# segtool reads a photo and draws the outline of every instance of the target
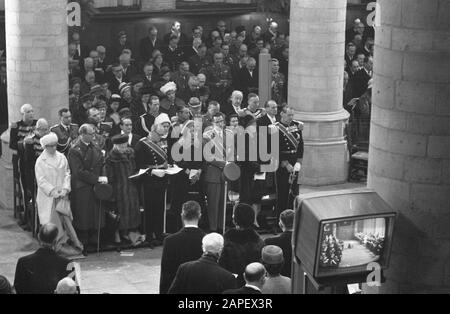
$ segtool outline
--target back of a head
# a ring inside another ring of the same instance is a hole
[[[6,277],[0,275],[0,295],[14,294],[14,291],[12,286]]]
[[[292,210],[286,210],[282,212],[280,216],[280,220],[287,230],[292,230],[294,225],[295,212]]]
[[[188,201],[190,202],[185,203],[182,208],[182,217],[183,221],[188,222],[197,222],[200,220],[201,214],[201,207],[198,202],[192,201]]]
[[[233,215],[234,217],[234,221],[237,226],[241,228],[246,229],[250,228],[253,224],[255,220],[255,213],[253,209],[250,205],[242,203],[239,204],[235,206]]]
[[[264,266],[260,263],[252,263],[247,266],[245,270],[244,277],[247,284],[254,284],[262,282],[266,275],[266,270]]]
[[[40,231],[39,232],[39,241],[40,239],[42,245],[46,245],[49,246],[53,245],[57,238],[58,234],[58,229],[56,225],[50,223],[41,227]]]
[[[69,295],[72,294],[78,294],[77,287],[75,281],[70,278],[63,278],[58,284],[55,291],[55,294]]]
[[[212,233],[205,236],[202,241],[202,245],[203,251],[204,253],[208,253],[216,255],[220,255],[222,251],[224,244],[224,239],[222,235],[216,233]]]

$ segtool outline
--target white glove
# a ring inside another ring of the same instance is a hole
[[[108,178],[106,177],[99,177],[98,182],[102,184],[108,184]]]
[[[300,172],[302,167],[300,163],[298,162],[297,162],[294,167],[294,172]]]
[[[151,174],[157,177],[162,178],[166,175],[165,170],[159,169],[156,169],[152,170]]]

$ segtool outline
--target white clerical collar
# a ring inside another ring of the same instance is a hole
[[[198,229],[198,226],[196,225],[187,224],[183,227],[186,228],[193,228]]]
[[[255,290],[261,292],[261,289],[253,285],[247,284],[246,283],[245,287]]]

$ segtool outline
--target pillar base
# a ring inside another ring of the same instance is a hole
[[[345,122],[350,118],[348,112],[343,109],[341,111],[335,112],[320,113],[302,112],[296,112],[295,118],[301,121],[305,124],[303,133],[304,143],[305,144],[303,166],[303,173],[300,180],[301,184],[313,186],[320,186],[340,184],[348,181],[349,159],[348,145],[344,135]]]
[[[0,206],[2,209],[13,210],[14,199],[13,188],[13,175],[12,156],[12,152],[9,147],[9,129],[1,135],[2,155],[0,159],[0,187],[1,185],[0,194]]]

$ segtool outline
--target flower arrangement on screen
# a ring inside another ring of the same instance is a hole
[[[334,236],[330,234],[325,236],[321,246],[320,265],[322,267],[338,267],[342,259],[343,243]]]
[[[367,234],[363,233],[358,233],[355,235],[362,245],[364,245],[368,249],[374,254],[377,255],[381,255],[383,251],[385,238],[384,237],[384,236],[375,235],[371,233]]]

